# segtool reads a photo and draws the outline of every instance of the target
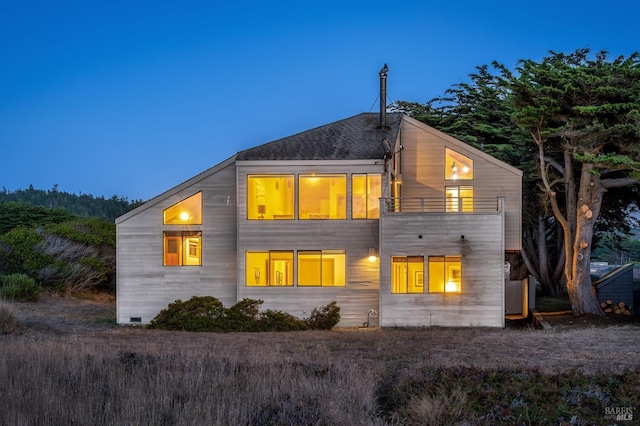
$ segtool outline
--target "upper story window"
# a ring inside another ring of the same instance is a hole
[[[346,219],[346,175],[338,174],[325,174],[317,175],[299,175],[299,207],[298,218],[302,220],[309,219]]]
[[[379,208],[381,193],[381,174],[352,174],[352,219],[379,219]]]
[[[247,178],[247,219],[269,220],[294,219],[294,175],[249,175]]]
[[[298,286],[346,286],[346,271],[345,250],[318,250],[316,251],[298,251]]]
[[[431,256],[428,258],[429,266],[429,293],[460,293],[462,280],[461,263],[461,256]]]
[[[424,293],[424,256],[393,256],[391,260],[392,261],[391,280],[391,293]]]
[[[448,148],[445,148],[445,179],[450,180],[470,180],[474,179],[474,169],[473,160],[459,153]]]
[[[177,203],[163,211],[163,224],[167,225],[194,224],[202,224],[202,193],[199,192]]]
[[[200,266],[202,263],[202,256],[201,252],[202,242],[202,233],[199,231],[166,231],[163,236],[164,244],[164,251],[163,262],[164,266]]]
[[[473,186],[448,186],[445,188],[446,200],[446,212],[473,212],[474,208],[474,201],[473,197],[474,195]]]

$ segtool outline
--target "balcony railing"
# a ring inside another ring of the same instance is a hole
[[[503,198],[498,197],[401,197],[399,198],[381,198],[381,208],[383,214],[404,213],[488,213],[501,211]]]

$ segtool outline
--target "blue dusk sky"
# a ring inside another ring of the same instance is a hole
[[[466,81],[476,67],[496,60],[513,69],[519,59],[540,59],[550,50],[568,53],[582,47],[609,51],[612,57],[640,50],[640,2],[626,0],[514,2],[434,1],[206,1],[120,0],[100,1],[5,1],[0,2],[0,185],[11,191],[30,187],[47,190],[57,184],[60,191],[109,197],[116,195],[132,200],[152,198],[244,149],[364,112],[378,111],[379,70],[388,63],[388,101],[424,102],[441,95],[454,84]]]

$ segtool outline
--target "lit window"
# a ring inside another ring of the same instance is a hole
[[[320,251],[298,251],[298,286],[346,286],[346,281],[345,274],[346,266],[344,250],[324,250]]]
[[[391,293],[424,293],[424,256],[392,256]]]
[[[377,174],[353,174],[352,179],[352,219],[375,219],[379,218],[379,199],[381,196],[381,175]]]
[[[473,160],[448,148],[445,148],[445,179],[450,180],[472,180],[474,176]]]
[[[445,188],[446,198],[446,212],[473,212],[473,196],[474,194],[472,186],[448,186]]]
[[[294,219],[294,175],[249,175],[247,181],[247,219],[270,220]]]
[[[461,256],[432,256],[428,258],[429,266],[429,293],[457,293],[461,292],[461,281],[462,276],[461,269]]]
[[[199,192],[177,203],[163,211],[163,222],[165,225],[178,224],[202,224],[202,193]]]
[[[265,251],[263,252],[246,252],[246,286],[293,286],[293,251]]]
[[[300,175],[299,180],[299,219],[346,219],[346,175]]]
[[[168,231],[164,233],[164,259],[163,261],[165,266],[200,266],[202,262],[201,246],[202,242],[201,231]]]

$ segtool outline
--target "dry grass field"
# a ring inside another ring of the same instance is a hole
[[[430,328],[422,329],[361,329],[276,333],[187,333],[114,326],[115,303],[112,297],[78,298],[44,294],[37,303],[0,303],[0,317],[8,312],[16,321],[0,335],[0,425],[77,424],[152,425],[321,425],[572,424],[576,425],[613,424],[612,413],[618,408],[631,409],[637,422],[640,415],[640,324],[630,321],[551,318],[551,330],[509,327],[505,329]]]

